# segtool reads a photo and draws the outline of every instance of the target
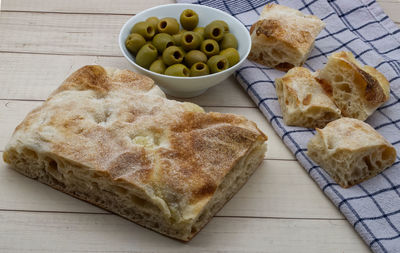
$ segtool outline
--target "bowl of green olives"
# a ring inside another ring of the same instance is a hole
[[[120,49],[127,60],[135,67],[137,71],[150,77],[168,94],[177,97],[192,97],[200,95],[209,88],[218,84],[234,72],[248,56],[251,48],[251,39],[248,31],[240,21],[224,12],[207,6],[188,4],[171,4],[154,7],[143,11],[129,19],[120,30],[119,41]]]

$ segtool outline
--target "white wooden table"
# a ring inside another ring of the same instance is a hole
[[[0,161],[0,252],[177,252],[308,252],[369,252],[368,248],[351,226],[325,196],[294,158],[238,83],[232,77],[198,97],[187,100],[203,106],[206,110],[241,114],[256,122],[269,137],[267,157],[263,164],[243,188],[191,242],[183,243],[167,238],[105,211],[20,175]],[[121,26],[133,14],[150,7],[173,2],[173,0],[67,0],[2,0],[0,19],[0,151],[2,151],[14,128],[32,108],[37,106],[73,71],[86,64],[98,64],[131,69],[130,65],[122,56],[118,47],[117,38]],[[400,23],[400,0],[380,0],[380,4],[392,19]]]

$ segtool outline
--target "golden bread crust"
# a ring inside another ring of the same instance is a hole
[[[345,117],[328,123],[324,129],[317,129],[317,134],[308,142],[308,154],[310,158],[327,171],[336,182],[343,187],[347,188],[373,177],[392,165],[395,161],[396,157],[396,149],[387,141],[373,128],[366,123],[357,119],[349,118]]]
[[[308,69],[301,67],[295,67],[288,71],[282,78],[275,78],[276,90],[284,121],[286,125],[309,127],[324,127],[329,122],[341,117],[340,111],[331,100],[317,81],[312,73]]]
[[[300,66],[304,63],[313,47],[314,41],[316,37],[324,27],[324,23],[316,17],[311,15],[305,15],[299,11],[288,7],[276,4],[267,4],[264,8],[258,21],[252,25],[250,32],[252,40],[252,49],[249,55],[249,59],[264,65],[286,71],[296,66]]]
[[[268,139],[253,123],[240,116],[230,114],[212,113],[205,113],[201,107],[190,103],[183,103],[166,99],[164,93],[155,85],[151,79],[127,70],[106,69],[100,66],[85,66],[74,73],[38,108],[33,110],[16,129],[4,153],[4,160],[16,166],[17,158],[29,151],[34,153],[37,158],[57,163],[54,173],[63,180],[63,175],[58,174],[57,169],[62,170],[73,164],[78,170],[74,172],[87,173],[109,184],[115,184],[120,190],[132,193],[157,207],[166,220],[171,220],[175,223],[194,223],[225,177],[237,163],[241,159],[246,156],[256,142],[263,143]],[[180,239],[187,240],[194,235],[189,234]]]
[[[389,99],[390,95],[390,88],[389,83],[382,73],[370,66],[362,66],[355,58],[351,52],[340,51],[332,54],[328,57],[328,61],[325,67],[318,72],[318,79],[325,90],[332,98],[342,112],[343,116],[364,120],[374,112],[378,107]]]

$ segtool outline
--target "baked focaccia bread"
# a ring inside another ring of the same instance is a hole
[[[106,69],[100,66],[85,66],[74,73],[39,107],[30,112],[16,129],[4,153],[4,160],[21,173],[78,198],[85,200],[122,216],[141,225],[171,237],[186,241],[190,240],[239,189],[262,161],[266,150],[266,137],[253,122],[247,120],[243,117],[231,114],[205,113],[201,107],[191,103],[183,103],[166,99],[164,94],[149,78],[126,70]]]
[[[286,71],[294,67],[303,65],[314,46],[314,41],[317,36],[325,26],[324,22],[317,17],[312,15],[306,15],[299,11],[282,5],[274,4],[267,4],[263,9],[257,22],[253,24],[250,30],[252,45],[251,51],[249,55],[249,59],[264,65],[281,70]]]
[[[323,127],[329,122],[341,117],[341,112],[326,94],[311,72],[307,69],[302,67],[295,67],[288,71],[283,77],[275,79],[276,90],[284,121],[286,125],[308,127],[308,128]]]
[[[329,173],[332,178],[342,187],[347,188],[373,177],[392,165],[395,161],[396,157],[396,149],[380,135],[376,130],[366,123],[356,119],[345,117],[328,123],[324,129],[316,129],[318,133],[308,142],[308,156]]]
[[[352,53],[342,51],[333,54],[328,57],[328,61],[324,68],[318,71],[318,79],[323,87],[341,111],[343,116],[359,119],[364,121],[382,104],[389,100],[390,86],[388,80],[378,71],[374,68],[369,66],[363,66],[357,61]]]

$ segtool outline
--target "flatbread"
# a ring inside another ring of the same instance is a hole
[[[249,59],[264,65],[281,70],[286,71],[294,67],[298,67],[303,65],[314,46],[314,41],[317,36],[325,26],[324,22],[317,17],[312,15],[306,15],[299,11],[283,5],[275,4],[267,4],[263,9],[257,22],[253,24],[250,30],[252,45],[251,51],[249,55]]]
[[[308,142],[308,156],[329,173],[332,178],[342,187],[347,188],[371,178],[392,165],[396,159],[396,151],[394,147],[379,134],[376,130],[366,123],[357,119],[345,117],[328,123],[324,129],[317,129],[317,134]]]
[[[21,173],[78,198],[85,200],[120,215],[141,225],[171,237],[186,241],[191,239],[234,194],[246,181],[263,160],[267,138],[254,123],[240,116],[210,112],[206,114],[201,107],[191,103],[183,103],[167,99],[162,91],[155,85],[151,79],[127,70],[107,69],[100,66],[85,66],[74,73],[39,107],[30,112],[16,129],[4,153],[4,160]]]
[[[390,84],[384,75],[371,66],[362,66],[355,58],[351,52],[340,51],[332,54],[328,57],[328,61],[324,68],[318,71],[317,77],[322,86],[341,111],[342,115],[346,117],[356,118],[363,121],[373,114],[378,107],[390,99]]]
[[[283,77],[275,79],[276,90],[284,121],[286,125],[308,127],[308,128],[323,127],[330,122],[341,117],[341,112],[332,101],[315,78],[315,74],[303,67],[296,67],[289,70]]]

